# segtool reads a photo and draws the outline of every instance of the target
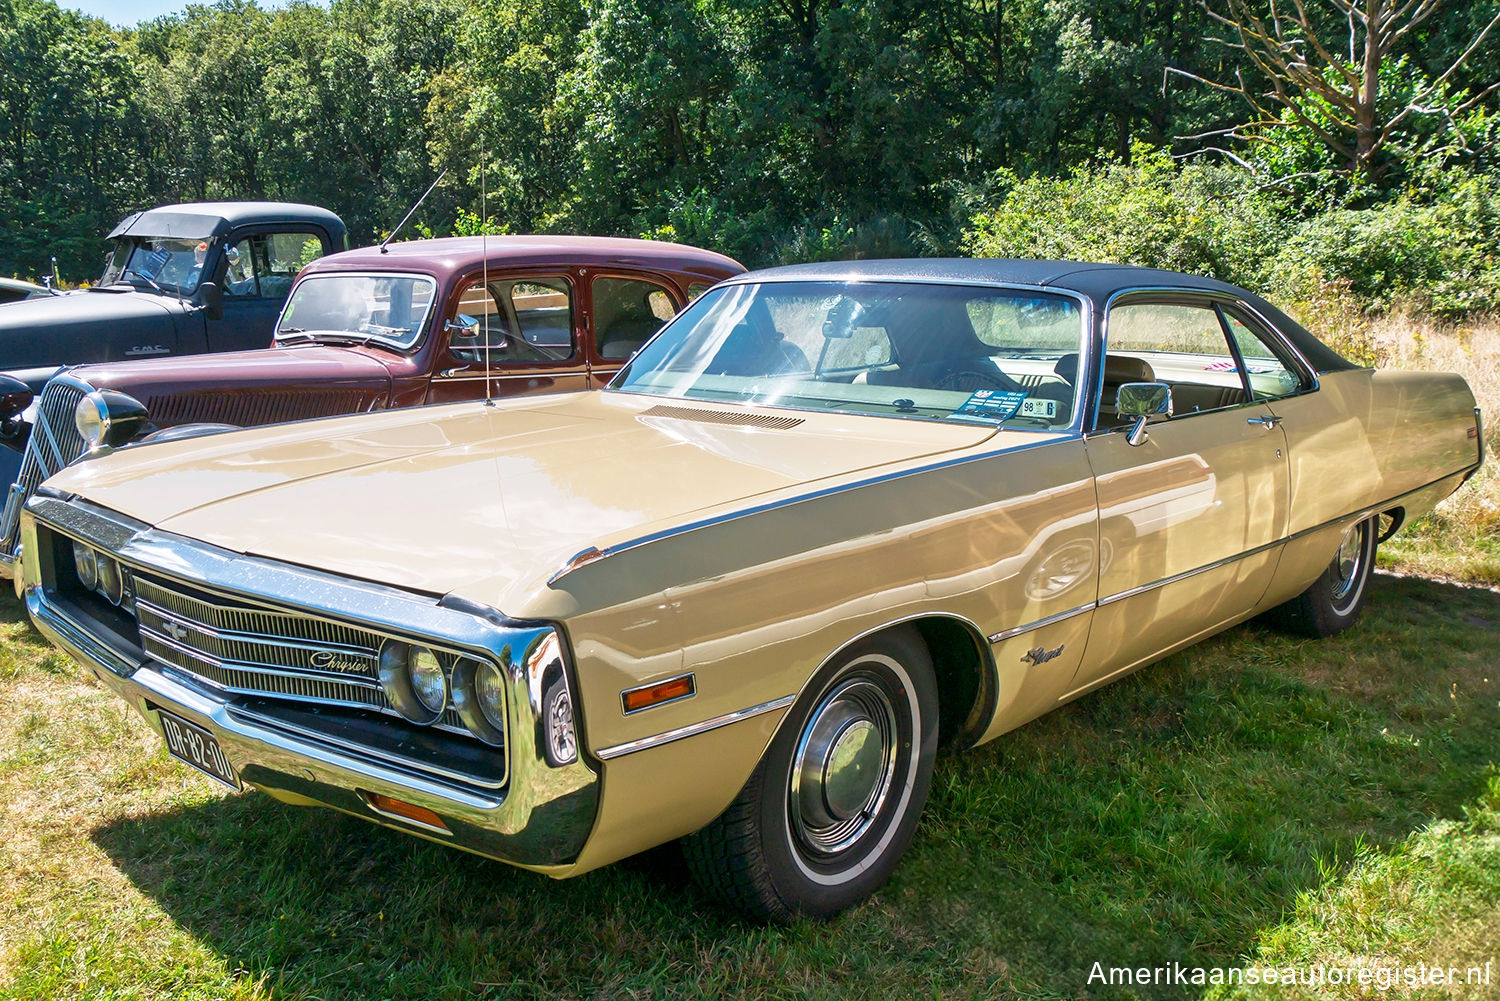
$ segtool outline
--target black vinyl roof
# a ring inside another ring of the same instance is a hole
[[[239,226],[271,225],[289,222],[304,222],[322,229],[330,236],[334,249],[344,246],[345,226],[338,216],[326,209],[306,204],[262,201],[190,203],[161,206],[127,216],[107,235],[110,239],[129,234],[186,239],[206,239],[224,234]]]
[[[1020,285],[1079,294],[1093,303],[1096,316],[1102,316],[1109,298],[1117,293],[1134,289],[1163,289],[1210,294],[1244,301],[1288,338],[1316,370],[1320,372],[1356,368],[1275,306],[1249,291],[1212,278],[1165,270],[1127,265],[1023,259],[934,258],[842,261],[786,266],[751,272],[729,280],[734,283],[762,281],[905,281]]]

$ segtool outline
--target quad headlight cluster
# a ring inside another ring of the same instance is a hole
[[[133,601],[127,573],[116,559],[81,542],[74,541],[72,546],[75,574],[84,588],[98,594],[114,605],[129,608]]]
[[[452,667],[445,667],[444,658],[425,646],[390,640],[381,650],[379,666],[380,682],[391,704],[410,722],[424,725],[436,722],[450,705],[471,731],[482,740],[497,746],[503,744],[506,727],[506,681],[500,668],[492,663],[464,657],[446,657]]]
[[[411,723],[432,725],[451,707],[469,731],[491,746],[504,746],[509,728],[508,706],[510,698],[525,699],[535,713],[538,725],[535,740],[551,765],[559,767],[578,760],[578,743],[571,692],[562,667],[561,645],[555,633],[550,633],[526,650],[524,664],[510,664],[508,649],[500,662],[439,652],[417,643],[389,639],[379,652],[379,680],[392,706]]]

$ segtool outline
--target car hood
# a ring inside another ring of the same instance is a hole
[[[158,294],[122,289],[84,291],[13,302],[0,312],[0,371],[50,365],[79,363],[105,359],[112,343],[129,341],[129,335],[138,332],[141,346],[172,345],[175,320],[195,308],[190,302]]]
[[[387,368],[363,349],[310,345],[84,365],[71,369],[69,374],[97,388],[114,389],[131,394],[146,403],[151,397],[194,392],[240,391],[283,387],[308,391],[372,385],[387,388],[390,380]]]
[[[163,529],[227,549],[434,594],[456,593],[503,609],[521,607],[567,559],[592,546],[603,548],[672,528],[937,453],[974,446],[995,435],[993,428],[842,414],[807,414],[703,405],[681,406],[621,393],[583,393],[523,398],[494,406],[472,403],[321,420],[128,449],[79,463],[48,484]]]

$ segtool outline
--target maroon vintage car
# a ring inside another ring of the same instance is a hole
[[[594,388],[603,385],[654,332],[701,291],[745,269],[731,258],[697,248],[655,241],[561,236],[495,236],[415,241],[333,254],[313,262],[298,276],[276,327],[274,346],[262,350],[86,365],[62,371],[41,393],[30,429],[6,425],[25,442],[19,478],[10,488],[0,530],[0,575],[12,573],[20,507],[42,481],[89,450],[143,440],[362,411],[519,394]]]

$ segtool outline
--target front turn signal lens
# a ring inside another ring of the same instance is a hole
[[[406,821],[443,834],[452,834],[439,815],[429,809],[388,796],[367,791],[362,791],[369,806],[378,814]]]
[[[695,694],[695,676],[691,673],[650,685],[621,692],[623,709],[627,715],[662,704],[689,697]]]

